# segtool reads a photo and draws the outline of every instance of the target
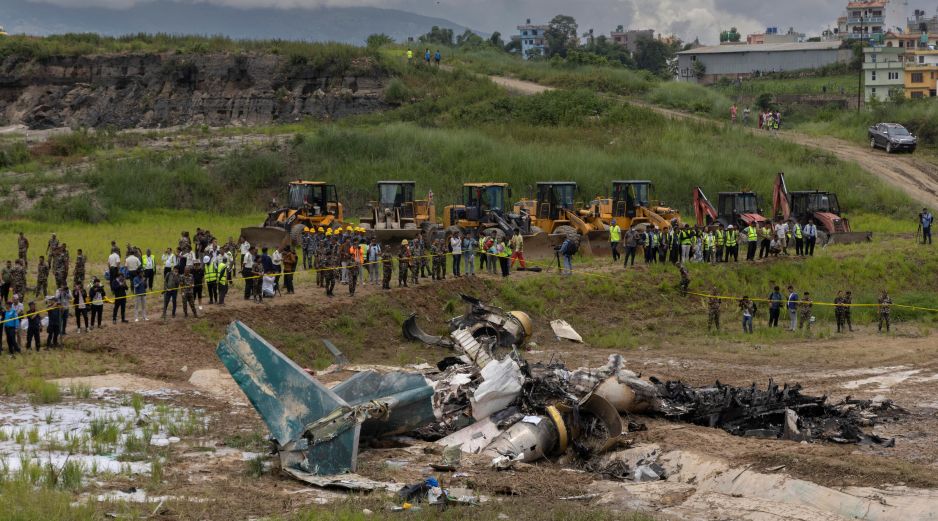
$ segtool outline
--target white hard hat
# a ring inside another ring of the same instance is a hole
[[[208,264],[210,261],[211,260],[209,256],[208,257],[207,255],[203,257],[203,264]]]
[[[726,228],[729,229],[734,229],[734,226],[732,225],[730,225]]]

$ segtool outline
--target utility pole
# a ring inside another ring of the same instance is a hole
[[[865,62],[865,54],[863,51],[864,30],[863,23],[863,18],[861,15],[860,19],[860,23],[861,47],[861,52],[862,58],[861,65],[858,72],[858,83],[857,106],[857,113],[860,113],[861,98],[863,94],[862,82],[863,78],[864,71],[863,66]]]

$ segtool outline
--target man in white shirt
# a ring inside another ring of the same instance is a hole
[[[120,255],[118,249],[114,248],[108,258],[108,264],[109,280],[115,280],[118,274],[121,261]]]
[[[249,254],[251,248],[251,244],[247,241],[242,239],[239,246],[240,258],[243,266],[243,261],[245,256]]]
[[[164,269],[164,279],[172,270],[177,264],[177,259],[171,248],[166,248],[165,252],[161,257]]]
[[[453,269],[452,269],[454,277],[460,277],[462,246],[461,234],[457,233],[450,237],[450,250],[452,254]]]
[[[132,253],[126,257],[125,261],[125,265],[127,269],[129,274],[128,279],[133,279],[136,275],[142,264],[141,261],[135,254]]]
[[[788,224],[784,222],[778,222],[775,226],[775,234],[784,254],[788,256],[787,249],[787,242]]]
[[[282,254],[279,248],[276,248],[271,256],[271,261],[274,267],[274,291],[277,291],[279,288],[280,277],[282,272]]]
[[[817,228],[812,218],[804,227],[803,232],[805,236],[805,254],[809,256],[813,256],[814,251],[817,239]]]
[[[246,300],[250,300],[252,296],[253,282],[253,269],[255,260],[254,257],[256,251],[253,247],[249,247],[248,251],[242,253],[242,276],[245,282],[244,299]]]

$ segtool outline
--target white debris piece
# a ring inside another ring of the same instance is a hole
[[[491,361],[480,371],[484,381],[476,390],[474,394],[470,399],[474,419],[481,420],[507,407],[513,402],[520,392],[524,381],[524,377],[517,363],[509,357],[501,361]]]
[[[560,339],[564,339],[579,343],[583,342],[582,338],[573,328],[569,323],[561,319],[557,319],[550,322],[551,327],[555,335]]]

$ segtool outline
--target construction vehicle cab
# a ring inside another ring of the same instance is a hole
[[[718,222],[725,227],[732,225],[739,229],[743,228],[751,224],[762,226],[769,221],[761,213],[757,194],[749,191],[733,192],[719,192],[718,197],[718,204],[715,208],[703,193],[701,188],[697,187],[694,192],[694,207],[698,226],[705,226]]]
[[[598,228],[600,222],[607,227],[615,220],[617,225],[624,229],[643,227],[656,226],[663,231],[670,229],[673,221],[680,222],[680,213],[675,209],[664,206],[658,201],[652,201],[653,182],[647,180],[618,180],[612,182],[612,197],[598,197],[591,202],[589,208],[580,212],[586,221]]]
[[[608,252],[609,247],[607,227],[600,222],[591,222],[578,212],[576,200],[578,184],[570,181],[536,182],[536,199],[532,200],[528,199],[519,201],[514,205],[514,213],[522,215],[526,214],[531,216],[532,234],[536,235],[544,231],[548,236],[546,241],[542,238],[525,242],[525,251],[536,256],[548,256],[553,253],[553,248],[560,245],[568,236],[576,236],[579,241],[579,250],[588,255],[600,255]]]
[[[422,232],[434,226],[436,222],[435,207],[429,199],[423,200],[415,200],[416,183],[412,181],[381,181],[377,183],[378,199],[369,203],[369,213],[359,220],[363,228],[373,231],[377,239],[381,242],[414,238]]]
[[[868,241],[872,240],[872,232],[853,232],[847,219],[842,216],[842,212],[836,193],[818,190],[789,192],[785,180],[784,174],[780,172],[777,176],[773,196],[773,212],[776,218],[792,219],[803,226],[813,219],[818,229],[818,240],[822,245],[830,243],[850,243]]]
[[[507,183],[484,183],[467,183],[463,185],[460,204],[448,206],[444,209],[443,225],[447,228],[456,227],[463,229],[482,229],[497,228],[507,233],[513,228],[508,222],[501,223],[508,217],[507,212],[511,195],[511,186]]]
[[[342,224],[343,216],[343,206],[338,200],[336,186],[323,182],[298,180],[289,183],[286,206],[275,208],[271,210],[262,226],[242,228],[241,234],[250,244],[260,247],[276,248],[291,244],[296,245],[300,243],[305,228],[331,227]]]

